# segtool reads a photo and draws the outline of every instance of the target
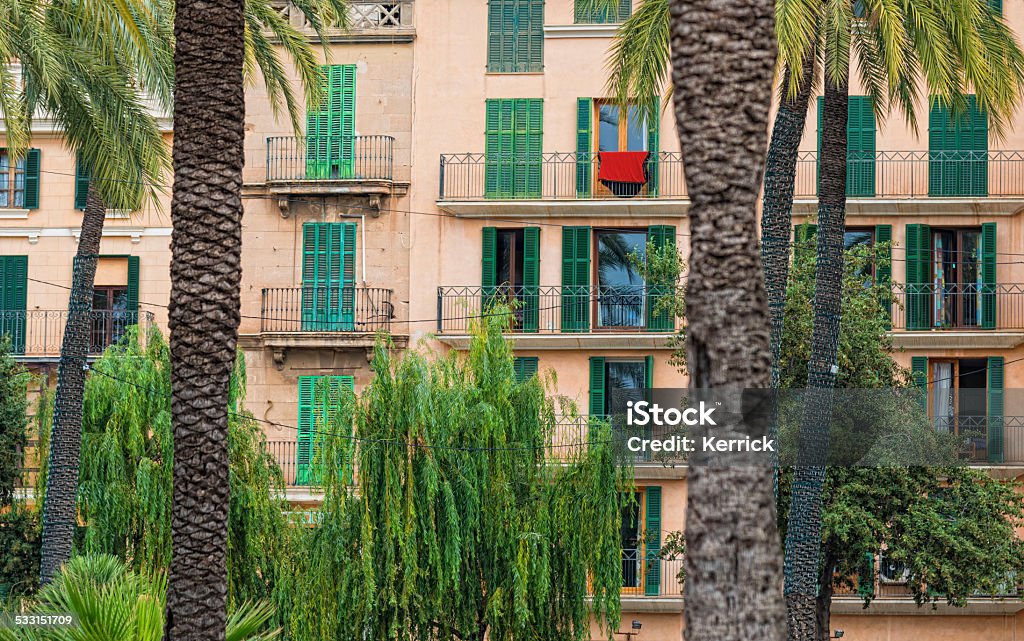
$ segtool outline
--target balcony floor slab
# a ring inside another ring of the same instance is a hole
[[[934,331],[902,331],[889,333],[893,341],[894,347],[908,349],[942,349],[946,350],[963,349],[985,349],[994,350],[1014,348],[1024,343],[1024,332],[932,330]]]
[[[909,597],[898,599],[879,598],[871,602],[869,608],[864,608],[862,599],[854,597],[835,597],[832,602],[831,611],[832,615],[864,615],[868,616],[893,615],[920,615],[924,616],[947,615],[955,616],[1006,615],[1018,613],[1024,610],[1024,601],[1015,597],[988,599],[981,598],[969,599],[965,607],[954,607],[944,603],[919,606]]]
[[[600,199],[578,199],[496,200],[481,199],[473,200],[440,200],[436,202],[440,209],[464,218],[490,218],[512,215],[521,217],[554,218],[610,216],[614,217],[675,216],[682,217],[687,215],[690,205],[689,198],[604,198]]]
[[[675,334],[669,333],[641,332],[625,333],[595,333],[574,334],[515,334],[506,336],[520,350],[609,350],[613,349],[636,350],[649,350],[670,349],[669,340]],[[444,344],[459,350],[467,350],[473,337],[467,334],[438,334],[437,339]]]
[[[920,216],[953,215],[1012,216],[1024,207],[1024,198],[1019,197],[985,196],[953,198],[935,198],[925,195],[896,198],[848,198],[846,202],[846,212],[848,216]],[[794,199],[793,216],[799,218],[818,215],[818,198],[803,197]]]

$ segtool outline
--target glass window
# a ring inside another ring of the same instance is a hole
[[[127,286],[99,286],[94,288],[92,322],[92,328],[90,352],[95,353],[101,352],[109,346],[118,342],[123,336],[127,328],[137,322],[128,312],[128,295]]]
[[[640,327],[644,325],[645,282],[643,276],[638,272],[631,256],[636,255],[640,261],[645,261],[647,235],[645,231],[597,232],[597,243],[598,327]]]
[[[513,287],[520,287],[524,284],[523,271],[524,234],[522,229],[497,231],[497,249],[498,263],[496,267],[496,285],[509,285]]]
[[[641,115],[640,109],[636,106],[631,106],[628,108],[627,129],[627,151],[643,151],[647,149],[647,128],[646,121]]]
[[[619,106],[608,104],[599,104],[599,113],[598,151],[619,151]]]
[[[12,164],[7,151],[3,149],[0,153],[0,208],[19,208],[24,207],[25,189],[25,159],[21,158]]]
[[[634,105],[627,107],[624,119],[618,105],[609,103],[598,103],[598,125],[596,139],[596,150],[600,152],[623,151],[647,151],[647,125],[641,109]]]
[[[630,400],[640,400],[640,394],[645,386],[646,368],[644,361],[608,361],[605,365],[605,393],[606,415],[611,415],[614,408],[622,408]]]
[[[981,232],[977,229],[961,229],[957,230],[933,230],[931,263],[932,279],[931,288],[934,295],[932,320],[935,327],[973,327],[981,325],[981,311],[980,298],[983,284],[980,266],[981,258]]]

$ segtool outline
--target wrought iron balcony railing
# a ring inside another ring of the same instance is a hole
[[[262,292],[261,313],[261,332],[272,333],[311,332],[340,332],[371,333],[379,330],[390,331],[390,324],[394,316],[394,308],[391,302],[392,290],[383,288],[359,287],[301,287],[297,288],[264,288]]]
[[[977,284],[956,284],[940,285],[929,283],[921,284],[900,285],[893,293],[894,301],[892,323],[893,329],[913,331],[938,330],[1024,330],[1024,284],[1010,283],[989,285]]]
[[[484,287],[476,286],[438,287],[437,310],[437,331],[441,334],[466,334],[473,321],[482,318],[492,304],[503,303],[510,307],[510,331],[516,333],[558,333],[675,331],[675,322],[663,301],[675,291],[673,287],[641,286],[600,286],[578,287],[547,286],[543,287],[507,286]]]
[[[17,356],[34,357],[59,356],[69,312],[65,310],[0,310],[0,335],[9,335],[11,342],[12,353]],[[119,341],[131,326],[140,324],[143,332],[153,324],[153,314],[148,312],[106,311],[94,311],[90,313],[89,355],[99,355],[108,347]]]
[[[393,152],[394,138],[388,135],[344,136],[271,137],[267,139],[267,182],[274,182],[365,180],[393,180]]]
[[[414,26],[413,13],[414,3],[410,1],[398,2],[348,2],[349,12],[349,28],[353,32],[380,30],[385,31],[401,29],[410,29]],[[273,4],[281,17],[289,21],[291,25],[299,29],[311,32],[312,28],[304,14],[296,9],[290,2],[275,0]]]
[[[682,586],[678,577],[685,561],[682,557],[667,559],[647,554],[644,548],[623,548],[622,553],[622,596],[679,597],[682,593]]]
[[[490,157],[484,153],[443,154],[440,158],[440,201],[505,200],[575,200],[600,198],[621,199],[637,198],[686,199],[687,195],[681,154],[661,151],[644,166],[647,182],[643,185],[602,184],[598,179],[598,157],[597,153],[550,152],[532,156]],[[922,151],[849,152],[847,160],[847,190],[849,198],[1018,198],[1024,191],[1024,151]],[[798,156],[795,180],[795,198],[816,198],[818,179],[818,153],[802,151]]]

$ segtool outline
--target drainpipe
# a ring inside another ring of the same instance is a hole
[[[362,283],[365,288],[366,284],[366,223],[365,225],[366,218],[365,214],[360,215],[361,221],[360,225],[361,229],[361,251],[362,273]]]

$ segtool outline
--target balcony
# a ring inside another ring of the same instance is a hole
[[[328,42],[333,43],[358,42],[383,42],[391,44],[412,42],[415,36],[414,19],[414,3],[409,1],[396,2],[349,2],[349,30],[329,29],[327,35]],[[315,33],[303,14],[290,3],[279,0],[275,0],[273,4],[280,15],[309,38],[316,38]]]
[[[509,332],[515,335],[517,349],[652,349],[665,348],[669,337],[675,332],[675,320],[657,311],[657,299],[668,294],[667,288],[654,286],[565,288],[561,286],[519,287],[442,286],[438,288],[436,330],[440,341],[462,350],[469,346],[472,323],[480,318],[489,305],[499,302],[512,306]]]
[[[682,598],[682,585],[678,578],[684,564],[684,558],[647,558],[643,548],[623,548],[622,553],[622,565],[623,587],[621,593],[622,598],[641,597],[657,597]]]
[[[969,598],[966,605],[962,607],[948,606],[941,595],[935,595],[939,599],[934,608],[923,609],[914,602],[911,588],[900,564],[893,564],[884,570],[877,569],[869,591],[872,596],[871,604],[865,609],[858,576],[851,577],[852,586],[837,579],[833,586],[832,614],[853,615],[917,614],[942,615],[982,615],[1013,614],[1024,609],[1021,586],[1011,578],[994,594],[976,594]]]
[[[390,333],[392,320],[395,315],[391,288],[359,287],[325,287],[263,288],[261,298],[260,327],[259,339],[261,346],[273,350],[275,366],[283,367],[286,351],[291,348],[357,348],[372,349],[378,332]],[[397,346],[405,347],[404,337],[393,337]]]
[[[11,337],[12,352],[16,359],[23,362],[41,362],[56,361],[59,357],[69,312],[65,310],[0,310],[0,335],[6,334]],[[88,355],[98,357],[108,347],[118,342],[132,325],[140,325],[143,336],[153,322],[153,314],[148,312],[106,311],[91,311]]]
[[[609,188],[596,180],[598,160],[592,153],[581,159],[576,152],[550,152],[533,159],[505,158],[488,160],[485,153],[444,154],[440,159],[440,187],[437,206],[462,217],[490,217],[501,214],[532,215],[656,215],[685,213],[689,206],[681,154],[673,152],[659,152],[657,162],[648,161],[648,183],[635,193],[612,184]],[[849,214],[953,213],[1010,214],[1024,205],[1024,151],[955,152],[921,151],[880,151],[868,154],[851,151],[847,158]],[[800,216],[817,212],[818,157],[816,152],[801,152],[797,158],[794,212]]]
[[[937,284],[902,285],[893,292],[893,339],[897,347],[921,349],[934,348],[955,349],[1009,349],[1024,343],[1024,284],[1010,283],[991,285],[961,284],[938,285]]]
[[[368,196],[379,208],[379,198],[391,195],[394,190],[393,161],[394,137],[386,135],[365,136],[271,137],[267,139],[267,169],[266,180],[269,191],[285,200],[290,195]]]

